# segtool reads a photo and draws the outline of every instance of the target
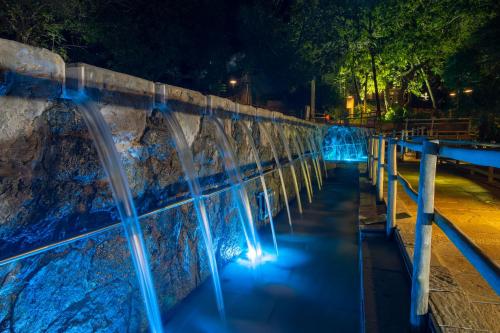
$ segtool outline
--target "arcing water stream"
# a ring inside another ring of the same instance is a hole
[[[162,323],[155,289],[143,236],[130,188],[112,137],[111,131],[100,112],[92,101],[88,97],[84,91],[66,91],[63,97],[71,99],[76,105],[87,126],[97,150],[102,165],[108,177],[114,200],[119,213],[128,243],[132,259],[137,276],[145,307],[150,326],[150,330],[155,333],[159,333],[163,332]]]

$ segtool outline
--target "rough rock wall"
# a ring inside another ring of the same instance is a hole
[[[68,85],[84,86],[106,119],[121,157],[139,214],[146,214],[189,196],[188,190],[169,130],[160,110],[154,108],[155,86],[152,82],[83,64],[66,65],[59,56],[48,51],[0,39],[0,260],[30,250],[110,225],[119,221],[106,176],[100,164],[94,144],[79,111],[72,101],[61,98],[66,79]],[[120,226],[99,234],[0,267],[0,332],[83,331],[108,332],[145,330],[147,324],[125,237]],[[188,204],[160,212],[140,219],[142,225],[160,304],[163,315],[208,277],[209,271],[203,242],[192,206]],[[204,190],[214,189],[228,182],[215,141],[215,130],[206,113],[206,96],[196,92],[167,85],[167,102],[181,125],[193,152],[196,167]],[[247,138],[241,128],[241,121],[250,125],[263,164],[271,168],[275,163],[269,146],[254,117],[288,120],[282,126],[287,133],[293,130],[304,136],[315,129],[310,125],[266,110],[240,106],[241,119],[234,120],[234,104],[228,100],[212,97],[214,110],[223,123],[227,134],[233,141],[236,156],[246,176],[255,174],[256,169]],[[240,253],[245,246],[230,191],[206,199],[218,260],[221,265]],[[274,191],[275,213],[284,205],[277,172],[266,175],[268,186]],[[261,225],[266,222],[258,220],[256,196],[261,190],[259,182],[253,181],[247,184],[255,219]],[[263,119],[277,146],[281,160],[287,159],[275,124]],[[289,198],[294,197],[289,168],[285,168],[285,176]],[[85,71],[85,82],[70,82],[83,67]]]

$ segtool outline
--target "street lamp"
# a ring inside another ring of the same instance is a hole
[[[230,78],[229,83],[232,87],[234,90],[235,85],[238,83],[236,79],[231,79]]]
[[[470,94],[474,91],[470,88],[468,88],[464,90],[464,93],[466,94]]]

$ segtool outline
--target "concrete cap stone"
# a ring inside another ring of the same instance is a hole
[[[255,113],[255,117],[260,118],[268,119],[272,119],[272,112],[266,109],[261,108],[257,107],[256,108]]]
[[[84,90],[91,95],[104,92],[140,97],[148,97],[152,99],[155,91],[153,82],[126,74],[121,73],[101,68],[83,63],[73,63],[66,66],[66,88],[74,90],[86,89]]]
[[[9,40],[4,39],[0,39],[0,95],[8,94],[13,95],[24,96],[29,94],[31,98],[50,98],[59,97],[62,85],[65,79],[65,64],[63,60],[59,55],[44,49],[35,47]]]
[[[250,105],[240,104],[239,107],[239,115],[244,116],[242,115],[249,117],[254,117],[255,115],[255,107]]]
[[[170,101],[175,101],[192,104],[197,106],[201,106],[206,107],[206,96],[197,91],[192,90],[179,87],[171,85],[165,84],[166,89],[169,102]]]
[[[235,108],[234,106],[234,102],[228,99],[213,95],[209,95],[210,101],[210,105],[211,113],[217,116],[221,116],[228,113],[233,113]]]

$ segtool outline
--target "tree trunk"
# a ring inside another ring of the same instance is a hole
[[[356,104],[359,104],[361,102],[360,93],[358,85],[356,76],[354,72],[354,69],[351,67],[352,76],[354,84],[355,90]]]
[[[386,114],[389,110],[389,104],[387,99],[387,95],[389,90],[388,86],[386,86],[383,93],[385,108]]]
[[[367,105],[367,85],[369,76],[368,71],[365,75],[364,90],[364,101],[363,112],[366,113]]]
[[[427,76],[423,68],[421,68],[421,72],[424,78],[426,86],[430,96],[432,103],[433,109],[436,110],[437,110],[437,108],[435,98]]]
[[[376,73],[376,68],[375,63],[374,54],[373,50],[370,50],[371,63],[372,67],[373,81],[374,82],[375,94],[377,110],[376,112],[377,118],[380,122],[381,118],[381,110],[380,99],[379,95],[378,88]]]

